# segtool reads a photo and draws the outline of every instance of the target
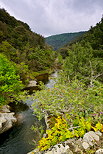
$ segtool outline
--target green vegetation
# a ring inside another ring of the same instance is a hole
[[[74,119],[77,120],[77,127],[73,127],[71,128],[69,127],[67,122],[63,117],[59,116],[53,120],[55,120],[55,123],[53,127],[50,128],[52,129],[46,130],[47,137],[46,138],[42,138],[39,142],[39,144],[38,148],[42,151],[46,150],[52,146],[62,141],[62,142],[68,139],[75,137],[83,137],[83,135],[87,132],[85,131],[90,131],[93,127],[96,131],[99,130],[103,132],[103,126],[102,124],[98,122],[95,126],[94,128],[92,125],[92,119],[85,120],[83,117],[79,119]]]
[[[50,118],[49,123],[49,130],[46,131],[47,136],[39,141],[39,146],[40,150],[46,150],[52,146],[58,143],[66,140],[73,137],[82,137],[87,131],[92,130],[96,131],[99,130],[103,133],[103,43],[102,39],[103,33],[103,18],[101,20],[96,26],[91,28],[87,33],[85,33],[82,39],[75,42],[75,43],[65,47],[64,54],[62,48],[62,58],[59,53],[59,61],[62,65],[62,69],[59,74],[58,80],[53,89],[44,88],[43,90],[36,92],[34,99],[38,100],[34,104],[34,110],[38,117],[41,118],[46,114]],[[65,54],[65,51],[67,51],[67,54]]]
[[[103,75],[103,58],[101,57],[94,57],[94,51],[88,42],[83,45],[79,43],[77,43],[73,45],[72,45],[71,49],[68,49],[68,53],[69,57],[68,55],[64,61],[63,68],[63,70],[65,75],[65,79],[69,80],[69,81],[74,79],[75,78],[79,79],[80,81],[84,82],[89,85],[91,86],[93,85],[93,81],[97,79],[100,81],[103,81],[102,77]]]
[[[85,32],[76,32],[74,33],[65,33],[51,36],[45,38],[46,42],[47,43],[52,46],[54,50],[56,50],[67,44],[69,41],[69,43],[77,39],[82,36]]]
[[[40,119],[41,118],[42,118],[45,114],[49,116],[51,122],[49,122],[50,128],[50,129],[46,131],[47,136],[39,141],[39,147],[41,150],[45,150],[58,143],[66,140],[73,137],[82,137],[87,131],[92,130],[96,131],[99,130],[103,131],[103,124],[102,126],[103,120],[103,84],[101,84],[97,81],[95,81],[94,86],[90,88],[86,88],[85,84],[84,84],[77,80],[73,80],[72,82],[68,83],[57,83],[54,88],[50,89],[45,89],[41,91],[36,92],[36,94],[33,98],[37,100],[34,104],[34,111]],[[54,119],[57,118],[56,120]]]
[[[55,63],[59,62],[60,65],[62,65],[62,70],[60,71],[60,75],[57,82],[53,88],[49,89],[42,85],[40,86],[44,89],[35,93],[34,99],[37,101],[33,104],[35,113],[39,119],[43,118],[46,114],[50,119],[50,129],[46,131],[47,136],[39,141],[39,146],[40,150],[46,150],[57,143],[61,142],[73,137],[82,137],[84,133],[90,130],[98,131],[97,130],[103,131],[103,17],[100,22],[96,26],[91,28],[87,33],[82,32],[73,34],[60,35],[60,39],[59,42],[63,41],[65,43],[60,46],[65,44],[67,40],[68,35],[70,36],[69,41],[79,36],[85,34],[81,38],[64,47],[59,53]],[[55,58],[55,53],[50,47],[46,45],[43,37],[31,31],[28,25],[22,22],[17,20],[9,15],[4,9],[0,9],[0,106],[14,100],[18,97],[20,90],[23,88],[22,81],[25,85],[28,79],[33,79],[38,72],[43,72],[49,68],[53,66]],[[60,47],[55,40],[56,47]],[[56,36],[50,38],[54,39]]]
[[[0,106],[6,104],[4,103],[9,103],[7,102],[12,101],[17,98],[20,91],[23,87],[21,80],[20,82],[20,77],[21,76],[17,75],[17,72],[15,68],[15,65],[8,60],[4,55],[0,54]]]
[[[47,71],[51,68],[52,68],[54,63],[55,57],[55,52],[51,50],[50,46],[45,45],[45,42],[44,37],[31,31],[30,27],[25,23],[16,19],[8,14],[5,9],[0,9],[0,105],[2,105],[11,101],[16,98],[16,93],[17,95],[22,88],[21,80],[23,84],[27,84],[28,80],[33,79],[34,79],[37,74]]]
[[[51,48],[46,45],[45,46],[45,42],[44,37],[31,31],[29,26],[27,24],[17,20],[13,17],[8,14],[4,9],[0,9],[0,52],[7,56],[7,58],[11,61],[15,62],[18,69],[18,72],[20,76],[20,78],[23,82],[24,84],[26,81],[26,79],[30,79],[34,78],[35,74],[40,71],[40,72],[48,69],[53,66],[53,65],[55,58],[55,52],[50,49]]]
[[[67,49],[68,55],[64,61],[63,68],[64,72],[69,80],[71,80],[75,77],[83,82],[87,82],[87,83],[92,85],[93,81],[97,79],[98,80],[103,82],[103,44],[102,40],[103,30],[103,19],[101,19],[101,20],[95,27],[91,27],[91,28],[88,32],[84,34],[83,39],[77,42],[77,43],[70,46],[67,46]]]

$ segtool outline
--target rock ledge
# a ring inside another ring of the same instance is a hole
[[[14,115],[15,113],[14,112],[10,112],[10,107],[7,105],[6,105],[1,108],[0,109],[0,134],[10,129],[14,124],[15,122],[16,124],[17,120],[15,116]]]

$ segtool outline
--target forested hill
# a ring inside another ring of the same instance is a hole
[[[42,71],[47,69],[53,65],[54,57],[54,53],[50,48],[45,45],[45,41],[44,37],[36,33],[32,32],[29,26],[25,23],[14,18],[15,17],[10,16],[8,12],[4,9],[1,9],[0,7],[0,53],[1,53],[7,57],[7,59],[15,63],[19,73],[21,80],[25,80],[25,78],[32,78],[35,74],[35,72]]]
[[[13,17],[8,14],[5,9],[0,9],[0,43],[5,40],[9,42],[14,47],[19,49],[23,49],[26,44],[29,43],[30,47],[36,47],[38,45],[41,47],[45,46],[44,45],[44,38],[41,36],[31,31],[31,30],[28,24],[25,23],[21,21],[17,20]]]
[[[93,27],[91,26],[90,30],[85,33],[81,38],[82,39],[79,39],[73,42],[67,44],[62,48],[58,51],[65,57],[67,56],[68,49],[71,49],[73,44],[78,43],[79,43],[83,46],[88,43],[92,48],[93,50],[93,55],[94,57],[98,57],[103,58],[103,18],[100,19],[102,20]]]
[[[83,35],[85,32],[76,32],[74,33],[66,33],[55,35],[50,36],[45,38],[47,44],[51,45],[54,49],[55,50],[59,49],[60,48],[70,42],[73,41]]]
[[[81,41],[80,41],[82,45],[84,45],[86,41],[87,42],[90,44],[94,51],[94,55],[95,57],[99,57],[103,58],[103,17],[102,17],[100,22],[96,24],[96,26],[90,28],[90,30],[86,33],[84,35]]]

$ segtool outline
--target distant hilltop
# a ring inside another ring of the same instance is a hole
[[[77,39],[85,33],[85,31],[80,31],[82,32],[67,33],[66,33],[55,35],[50,36],[45,38],[46,43],[52,46],[54,50],[57,50],[62,47],[68,43],[69,43]]]

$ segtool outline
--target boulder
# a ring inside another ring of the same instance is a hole
[[[92,132],[94,131],[89,131],[89,132],[85,134],[83,138],[83,142],[82,145],[84,149],[88,149],[89,147],[94,145],[95,143],[99,141],[99,138],[100,134],[98,131],[98,133]],[[97,134],[98,134],[99,134],[98,136]]]
[[[103,149],[99,149],[94,153],[97,154],[103,154]]]
[[[30,83],[26,86],[29,87],[33,87],[37,86],[37,82],[38,81],[32,80],[28,82]]]
[[[58,144],[56,145],[52,148],[53,149],[49,151],[49,149],[46,153],[45,151],[45,154],[63,154],[63,153],[67,154],[67,150],[69,150],[69,146],[67,145],[63,146],[62,144]]]
[[[10,106],[8,105],[4,105],[1,109],[0,107],[0,112],[7,113],[11,112],[10,111]]]
[[[39,149],[37,149],[27,154],[35,154],[33,153],[38,154],[71,154],[76,153],[80,154],[78,153],[84,154],[84,152],[88,151],[91,146],[97,145],[98,148],[98,143],[100,140],[101,135],[102,137],[102,133],[99,131],[96,132],[90,131],[88,133],[84,134],[83,140],[82,138],[77,139],[77,138],[68,139],[68,140],[59,144],[57,144],[46,151],[40,152]],[[100,150],[97,150],[95,154],[103,154],[103,149],[98,149]],[[45,122],[48,122],[48,118],[47,121]],[[94,150],[95,152],[95,149]]]
[[[9,107],[4,106],[4,108],[3,106],[1,110],[0,108],[0,134],[8,130],[12,127],[15,122],[17,122],[17,119],[15,117],[13,112],[10,112]]]

